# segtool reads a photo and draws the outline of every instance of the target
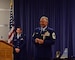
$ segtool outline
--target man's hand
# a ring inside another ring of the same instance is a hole
[[[44,40],[37,38],[35,39],[35,43],[43,44],[44,42]]]
[[[38,43],[39,39],[40,38],[36,38],[35,41],[35,43]]]
[[[19,53],[20,51],[20,49],[19,48],[15,48],[16,53]]]
[[[41,44],[45,43],[44,42],[44,40],[40,39],[39,39],[38,43]]]

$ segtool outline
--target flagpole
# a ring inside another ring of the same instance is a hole
[[[10,8],[13,6],[13,2],[14,1],[10,0]]]
[[[14,25],[13,12],[13,0],[10,0],[10,24],[9,22],[10,26],[9,28],[10,30],[8,34],[8,43],[11,43],[12,40],[14,35],[14,28],[15,30]]]

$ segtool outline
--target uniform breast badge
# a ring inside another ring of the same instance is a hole
[[[46,38],[46,36],[50,36],[50,33],[48,31],[44,33],[43,36],[43,40],[47,39]]]

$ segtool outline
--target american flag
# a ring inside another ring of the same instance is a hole
[[[10,28],[9,26],[10,30],[8,34],[8,43],[12,43],[11,42],[14,36],[14,28],[15,30],[14,21],[13,11],[12,0],[11,0],[10,5],[10,23],[9,24]]]

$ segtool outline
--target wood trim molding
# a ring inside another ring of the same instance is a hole
[[[7,41],[1,40],[0,41],[0,42],[4,43],[12,47],[13,47],[13,45],[6,42]]]

